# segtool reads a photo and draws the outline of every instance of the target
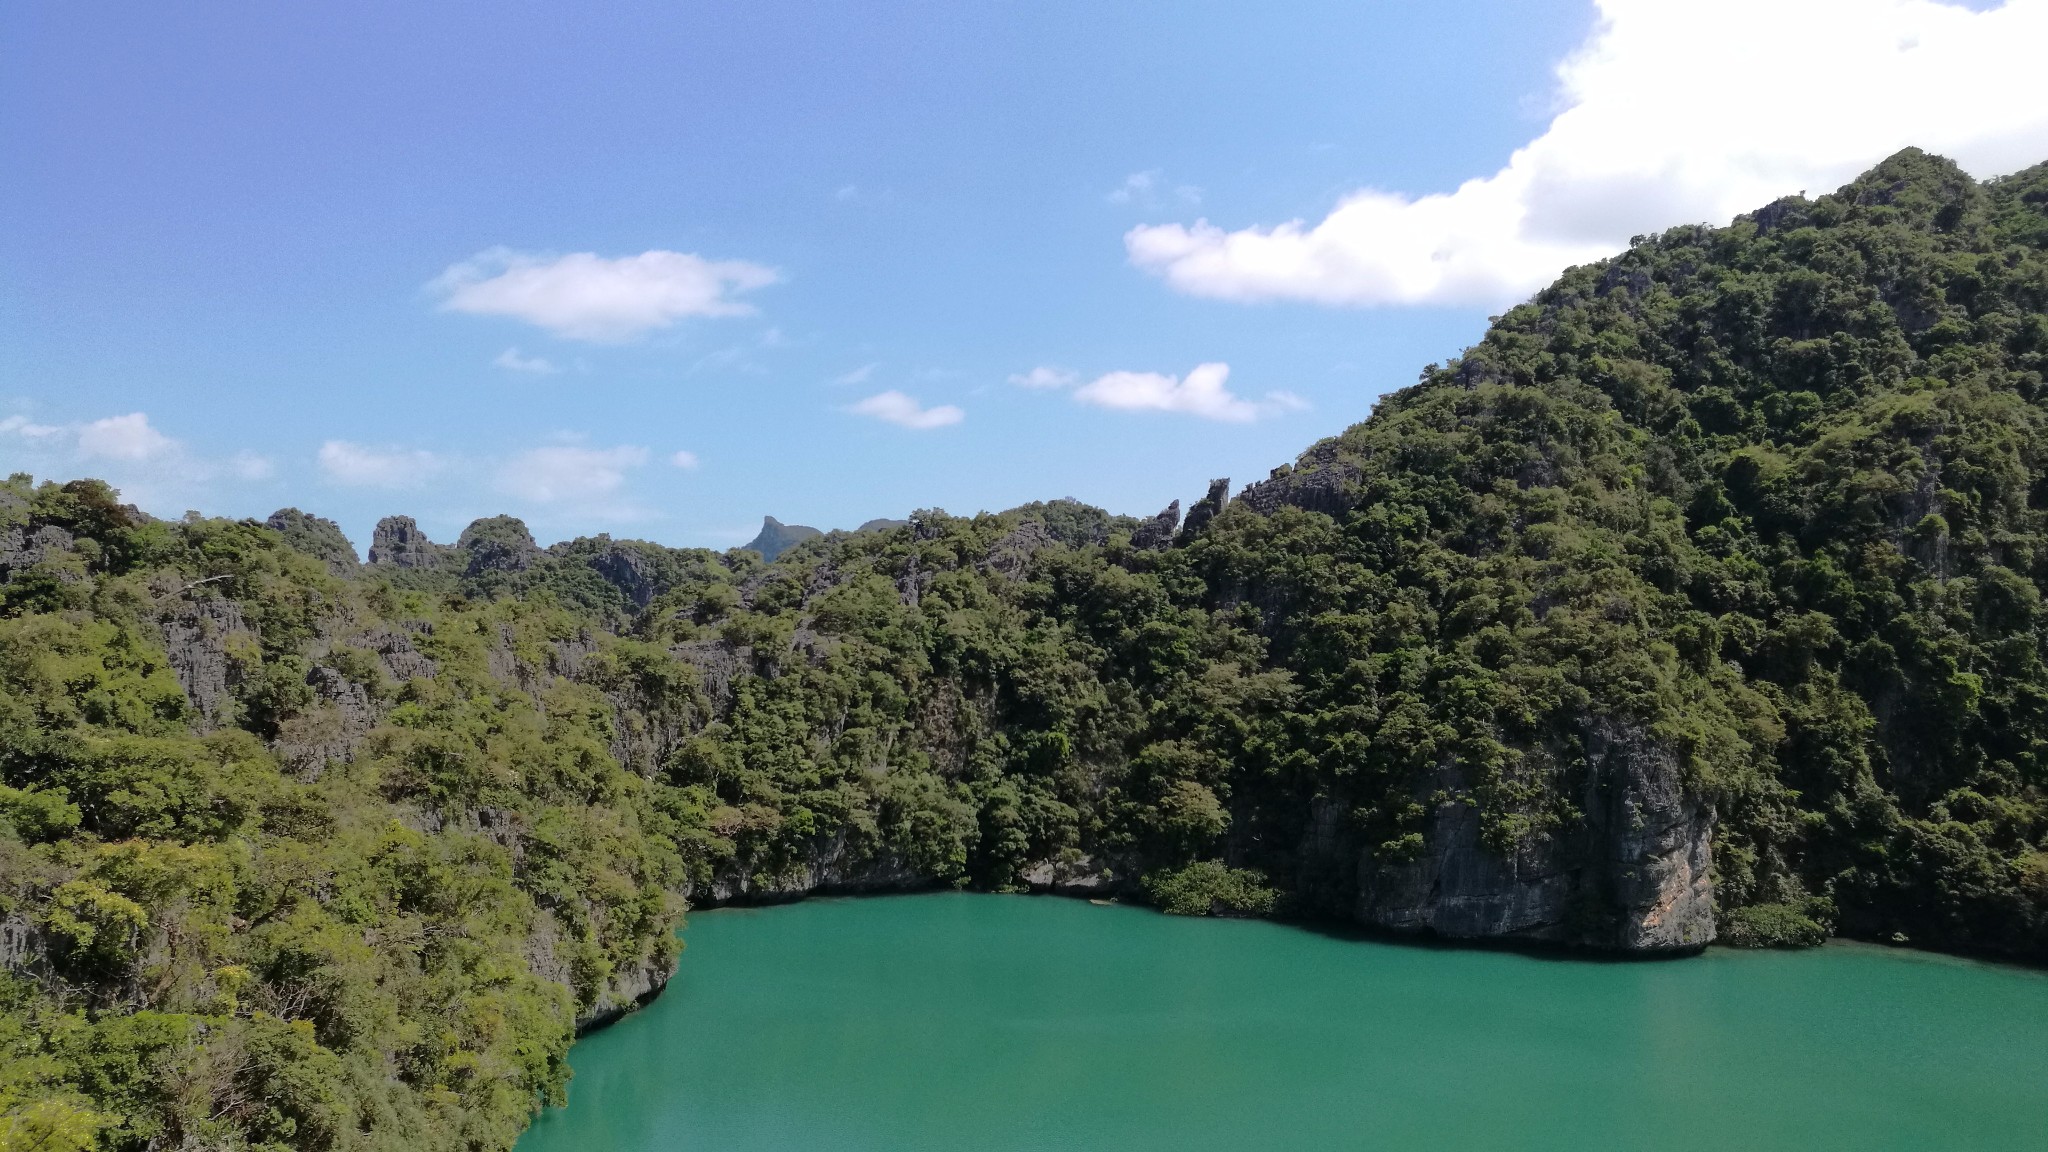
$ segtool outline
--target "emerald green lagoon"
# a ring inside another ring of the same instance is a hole
[[[1450,1150],[2031,1150],[2048,1149],[2048,976],[1902,950],[1847,944],[1784,954],[1714,950],[1691,960],[1613,962],[1367,941],[1266,922],[1194,920],[1067,899],[946,894],[828,901],[693,914],[680,975],[649,1008],[577,1043],[569,1105],[540,1116],[517,1152],[833,1151],[944,1152],[1329,1149]]]

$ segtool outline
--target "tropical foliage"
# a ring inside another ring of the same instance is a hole
[[[1313,848],[1336,840],[1388,862],[1426,853],[1433,810],[1469,805],[1492,853],[1573,834],[1589,723],[1609,719],[1651,734],[1714,813],[1714,882],[1725,940],[1798,945],[1842,933],[2037,960],[2048,958],[2048,416],[2048,166],[1980,185],[1940,159],[1908,151],[1831,197],[1784,200],[1724,228],[1680,227],[1581,269],[1497,321],[1481,342],[1163,547],[1132,544],[1139,522],[1068,501],[803,540],[774,561],[592,537],[541,550],[506,517],[411,566],[361,565],[333,525],[295,511],[258,523],[143,518],[94,480],[0,488],[0,1149],[493,1149],[509,1147],[534,1107],[563,1093],[570,1039],[666,978],[685,902],[800,892],[821,883],[1022,889],[1081,878],[1183,913],[1340,915],[1356,897],[1356,860]],[[1424,788],[1450,762],[1467,782],[1453,795]]]

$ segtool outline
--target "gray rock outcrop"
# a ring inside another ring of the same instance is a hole
[[[1338,440],[1330,439],[1315,445],[1294,464],[1273,469],[1268,479],[1248,486],[1236,499],[1259,512],[1269,514],[1288,506],[1335,516],[1351,508],[1356,502],[1355,488],[1360,475],[1357,465],[1343,457]]]
[[[1585,734],[1588,768],[1578,803],[1585,819],[1575,832],[1525,837],[1504,854],[1483,843],[1480,810],[1458,797],[1435,803],[1427,820],[1422,854],[1410,860],[1379,860],[1368,850],[1359,856],[1359,892],[1353,914],[1360,923],[1391,930],[1426,932],[1453,939],[1520,939],[1637,952],[1697,950],[1714,940],[1715,922],[1709,866],[1714,819],[1712,806],[1687,794],[1675,756],[1640,730],[1604,720],[1593,723]],[[1471,785],[1452,764],[1418,790],[1418,800],[1456,796]]]
[[[460,536],[455,548],[466,560],[464,575],[473,578],[490,573],[516,573],[532,566],[542,553],[524,522],[516,517],[502,515],[474,520]]]
[[[1173,540],[1181,519],[1181,509],[1179,500],[1175,499],[1163,510],[1152,518],[1140,524],[1131,534],[1131,543],[1134,548],[1142,550],[1155,550],[1167,547]]]
[[[0,530],[0,581],[15,572],[28,570],[48,560],[70,556],[74,539],[72,533],[54,525],[42,525],[31,529],[22,525],[12,525]],[[60,580],[76,575],[59,566]]]
[[[414,569],[431,569],[443,567],[451,561],[456,552],[455,548],[430,541],[411,516],[388,516],[379,521],[374,531],[369,556],[369,564]]]
[[[707,883],[686,888],[685,894],[692,907],[785,902],[812,894],[908,891],[932,887],[934,883],[896,855],[862,853],[843,833],[818,839],[800,860],[773,871],[761,867],[764,861],[740,860],[722,869]]]
[[[1033,521],[1026,521],[996,541],[991,547],[983,565],[989,570],[1014,579],[1022,578],[1032,559],[1040,550],[1056,543],[1044,524]]]
[[[179,602],[158,620],[171,668],[196,716],[201,730],[212,730],[233,719],[235,702],[232,694],[239,672],[229,650],[239,642],[254,650],[257,636],[245,621],[239,605],[232,600],[207,598]]]
[[[1220,512],[1229,501],[1230,480],[1226,477],[1212,480],[1204,497],[1195,503],[1188,511],[1177,538],[1177,542],[1184,543],[1190,540]]]
[[[655,566],[645,554],[637,550],[614,543],[588,561],[601,577],[621,591],[636,608],[645,608],[661,590]]]

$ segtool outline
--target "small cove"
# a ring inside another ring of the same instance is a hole
[[[1710,952],[1689,960],[1624,963],[1355,940],[1267,922],[1190,920],[1057,898],[935,894],[694,913],[680,975],[649,1008],[577,1043],[569,1106],[541,1115],[517,1152],[1038,1150],[1235,1149],[2040,1149],[2048,1132],[2048,974],[1847,943],[1802,953]]]

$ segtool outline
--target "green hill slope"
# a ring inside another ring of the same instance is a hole
[[[537,1102],[560,1094],[570,1036],[661,987],[684,905],[931,884],[1117,892],[1180,912],[1329,916],[1387,929],[1643,951],[1811,942],[1834,932],[2035,961],[2048,959],[2048,697],[2043,386],[2048,363],[2048,166],[1980,185],[1938,158],[1904,152],[1831,197],[1781,201],[1724,228],[1677,228],[1563,279],[1495,323],[1482,342],[1231,501],[1219,487],[1179,531],[1066,501],[802,541],[775,561],[594,537],[540,549],[515,519],[482,520],[450,547],[388,519],[365,566],[329,523],[289,510],[259,522],[148,520],[94,481],[0,487],[0,1148],[502,1149]]]

